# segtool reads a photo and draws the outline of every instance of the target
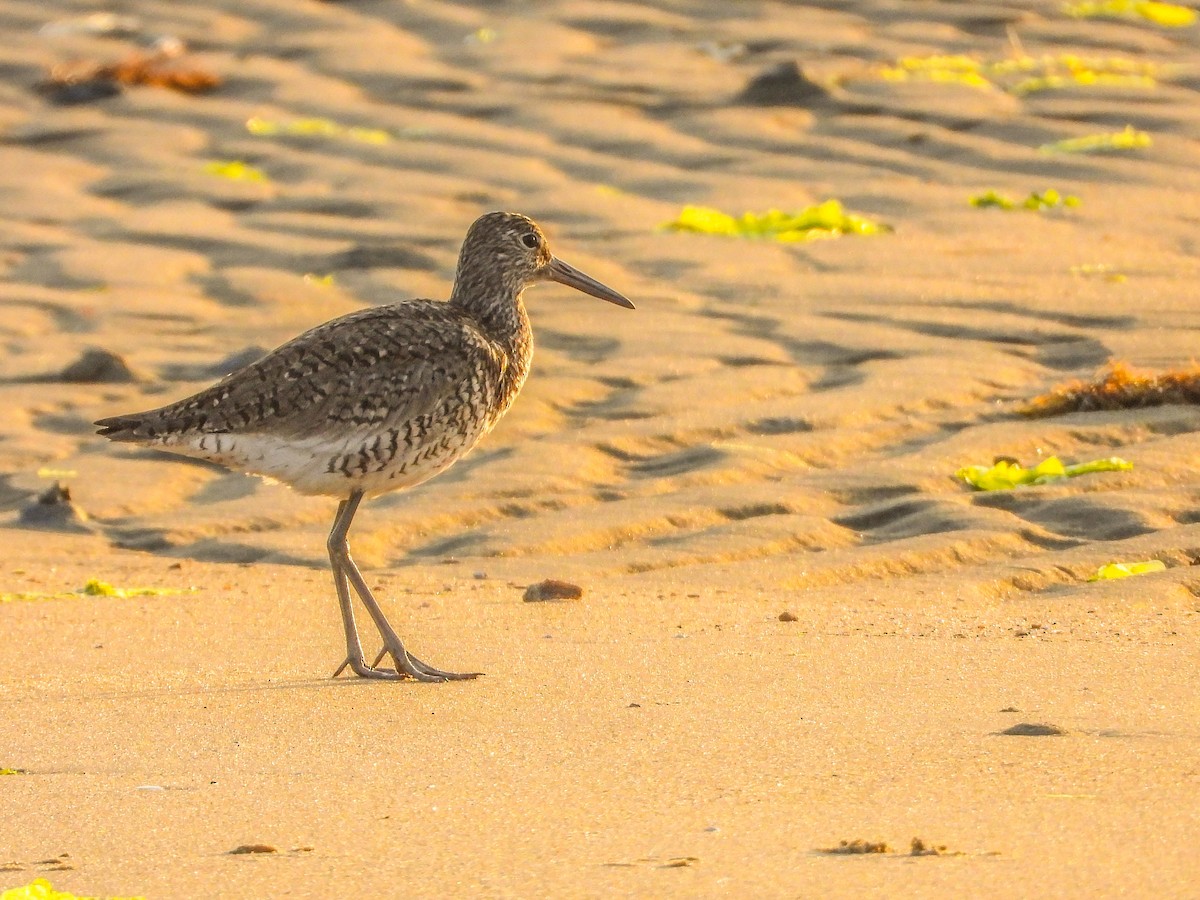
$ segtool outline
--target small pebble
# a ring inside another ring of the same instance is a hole
[[[778,616],[778,620],[782,622],[793,622],[798,621],[798,617],[793,613],[791,611],[785,610]]]
[[[523,596],[525,602],[536,602],[556,600],[577,600],[583,597],[583,589],[579,586],[565,581],[553,579],[547,579],[541,582],[527,587]]]

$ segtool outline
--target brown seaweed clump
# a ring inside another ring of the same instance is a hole
[[[64,105],[88,102],[119,93],[122,86],[142,85],[164,88],[188,94],[202,94],[215,90],[223,83],[219,76],[205,69],[180,63],[175,59],[183,53],[182,46],[176,43],[168,43],[150,53],[135,52],[115,63],[104,65],[83,61],[54,66],[47,80],[38,85],[38,90],[53,102]]]
[[[823,848],[820,852],[828,854],[837,855],[882,854],[890,853],[891,849],[886,842],[881,841],[877,842],[866,841],[861,839],[856,839],[851,841],[841,840],[837,847]]]
[[[114,64],[97,69],[98,77],[107,78],[124,85],[142,85],[165,88],[189,94],[208,93],[221,85],[220,77],[205,69],[170,61],[175,54],[166,52],[157,52],[147,55],[133,54]]]
[[[1173,404],[1200,404],[1200,366],[1155,375],[1138,373],[1123,363],[1114,362],[1108,371],[1092,382],[1076,381],[1058,387],[1029,401],[1020,411],[1026,415],[1039,417],[1084,411],[1128,409]]]

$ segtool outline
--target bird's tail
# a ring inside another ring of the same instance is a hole
[[[125,442],[140,442],[154,439],[155,432],[146,414],[133,414],[105,418],[98,420],[94,423],[98,428],[98,434],[114,441]]]

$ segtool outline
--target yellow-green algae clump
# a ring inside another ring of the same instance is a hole
[[[1154,88],[1164,73],[1164,68],[1154,63],[1113,57],[1088,57],[1071,54],[1033,56],[1023,55],[1001,60],[987,61],[964,55],[939,55],[924,57],[904,57],[878,70],[879,78],[890,81],[923,81],[960,84],[984,90],[1000,90],[1017,96],[1072,87]]]
[[[244,162],[235,160],[217,160],[206,163],[203,169],[206,174],[234,181],[267,182],[268,178],[265,173],[259,169]]]
[[[392,141],[392,134],[383,129],[343,125],[332,120],[323,118],[306,118],[290,120],[270,120],[255,116],[246,121],[245,126],[248,132],[257,136],[291,136],[333,138],[342,138],[364,143],[381,145]]]
[[[1117,579],[1154,572],[1165,571],[1167,567],[1161,560],[1152,559],[1139,562],[1117,563],[1111,563],[1100,567],[1088,580],[1095,581]]]
[[[782,242],[800,242],[838,237],[844,235],[873,235],[892,232],[891,226],[846,212],[839,200],[831,199],[790,214],[773,208],[762,213],[748,212],[736,217],[711,208],[687,205],[675,219],[661,226],[667,230],[736,237],[766,239]]]
[[[78,896],[71,893],[57,890],[45,879],[38,878],[27,885],[11,888],[0,894],[0,900],[99,900],[99,898]],[[123,898],[108,898],[108,900],[146,900],[143,896]]]
[[[1041,192],[1032,192],[1023,200],[1018,202],[993,190],[971,196],[969,200],[970,205],[979,208],[998,208],[1006,210],[1022,209],[1034,211],[1041,211],[1058,208],[1073,208],[1081,205],[1081,201],[1076,195],[1064,194],[1052,188]]]
[[[1133,468],[1133,464],[1118,457],[1112,457],[1066,466],[1056,457],[1050,457],[1030,468],[1025,468],[1015,461],[1003,459],[997,461],[991,466],[974,465],[958,469],[956,476],[975,489],[984,491],[1009,490],[1017,487],[1039,485],[1062,479],[1096,472],[1129,470]]]
[[[22,601],[34,601],[69,598],[81,596],[107,596],[121,598],[144,596],[165,596],[193,592],[195,588],[182,589],[145,587],[119,588],[109,583],[96,578],[90,578],[82,587],[75,591],[39,592],[0,593],[0,603]]]
[[[1134,129],[1131,125],[1127,125],[1122,131],[1106,133],[1091,134],[1075,138],[1070,138],[1044,144],[1038,148],[1041,153],[1065,153],[1070,154],[1135,150],[1150,147],[1153,140],[1148,133]]]
[[[1196,11],[1184,6],[1151,0],[1088,0],[1088,2],[1074,2],[1066,4],[1065,11],[1068,15],[1078,18],[1140,18],[1160,26],[1176,28],[1187,27],[1195,23],[1197,19]]]

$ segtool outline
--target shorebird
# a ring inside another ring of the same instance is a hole
[[[552,255],[539,225],[523,215],[492,211],[476,220],[464,238],[449,302],[414,299],[357,311],[319,325],[201,392],[161,408],[97,420],[101,436],[202,459],[283,482],[303,493],[340,499],[327,546],[346,638],[347,656],[333,677],[348,667],[360,677],[434,682],[475,678],[479,673],[455,673],[436,668],[410,654],[388,621],[349,553],[348,532],[362,499],[417,485],[450,467],[492,429],[517,396],[529,372],[533,348],[531,328],[522,297],[525,288],[549,279],[626,308],[635,308],[626,297]],[[384,644],[378,656],[367,665],[357,629],[350,587],[367,610]],[[378,666],[386,654],[392,657],[394,669]]]

